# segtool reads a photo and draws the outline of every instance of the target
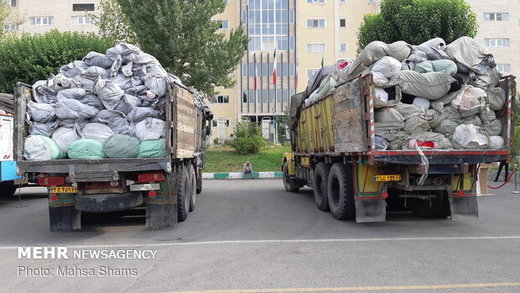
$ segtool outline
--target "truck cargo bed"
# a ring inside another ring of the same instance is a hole
[[[162,170],[167,171],[171,168],[169,162],[166,158],[109,158],[107,159],[85,160],[75,160],[67,159],[48,161],[34,161],[30,162],[26,161],[21,161],[19,164],[20,173],[26,173],[24,172],[35,173],[41,172],[48,173],[68,173],[73,170],[77,172],[115,172],[134,172],[143,171]]]

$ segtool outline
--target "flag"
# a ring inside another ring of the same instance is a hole
[[[277,65],[276,46],[274,52],[273,56],[273,60],[274,66],[273,64],[272,78],[273,84],[276,85],[277,81]]]
[[[255,69],[254,76],[254,90],[257,91],[258,89],[258,67],[256,61],[256,53],[254,56],[254,65]]]
[[[298,89],[299,85],[299,77],[298,73],[299,67],[298,58],[296,58],[296,62],[295,79],[295,89]]]
[[[324,57],[322,54],[321,67],[322,69],[324,66]]]

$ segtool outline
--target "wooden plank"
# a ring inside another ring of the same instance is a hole
[[[361,106],[362,105],[361,100],[362,97],[360,79],[343,85],[337,88],[334,98],[333,126],[334,132],[334,148],[336,152],[362,152],[367,150],[364,137],[363,126],[364,121],[363,116],[364,111]]]

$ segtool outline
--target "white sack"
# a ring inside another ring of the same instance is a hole
[[[153,118],[148,118],[136,124],[135,129],[135,136],[141,140],[141,141],[158,139],[164,137],[165,133],[165,121]]]
[[[52,138],[55,141],[59,148],[63,153],[67,153],[69,145],[73,142],[78,140],[82,138],[82,136],[78,126],[76,125],[75,127],[71,128],[67,128],[63,127],[58,129],[53,133]]]
[[[488,148],[489,144],[489,140],[487,136],[481,133],[480,132],[480,127],[476,126],[469,124],[471,125],[462,124],[456,128],[452,138],[454,142],[466,149],[484,149]]]
[[[125,94],[123,90],[121,89],[119,85],[111,81],[99,79],[94,86],[94,94],[96,94],[102,102],[106,109],[111,110],[115,108]]]
[[[101,123],[89,123],[84,126],[82,130],[83,136],[86,139],[90,139],[97,140],[103,142],[105,142],[110,136],[114,135],[114,133],[110,127],[105,124]]]

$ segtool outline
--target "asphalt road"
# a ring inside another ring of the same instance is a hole
[[[47,203],[40,188],[22,188],[21,202],[15,199],[0,201],[0,275],[3,279],[0,292],[176,292],[180,291],[221,293],[254,292],[520,292],[520,195],[511,194],[511,184],[498,191],[495,195],[479,198],[480,216],[478,220],[455,221],[417,219],[409,213],[392,213],[387,215],[387,222],[366,224],[338,221],[315,207],[311,189],[305,189],[298,193],[285,193],[280,180],[241,180],[237,181],[205,181],[203,194],[198,198],[196,209],[185,222],[172,229],[153,231],[145,230],[142,210],[119,216],[89,217],[83,231],[71,233],[50,233],[48,229]],[[70,258],[51,260],[18,259],[17,248],[25,246],[67,247]],[[75,252],[93,251],[156,251],[153,259],[100,259],[72,258]]]

